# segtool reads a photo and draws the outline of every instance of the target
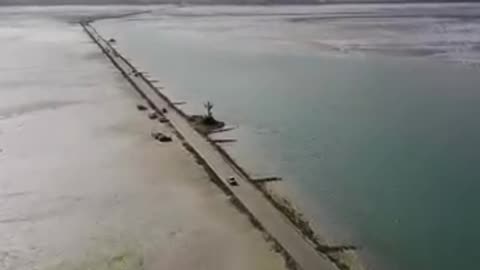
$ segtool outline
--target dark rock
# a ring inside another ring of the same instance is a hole
[[[165,135],[161,137],[158,139],[160,142],[171,142],[172,140],[172,138],[168,136]]]
[[[171,137],[164,134],[160,132],[152,132],[152,134],[151,134],[153,138],[161,142],[171,142],[172,140],[172,138]]]
[[[159,120],[160,123],[166,123],[170,121],[168,119],[164,117],[160,117]]]
[[[138,104],[137,107],[138,110],[143,111],[147,110],[147,107],[146,106],[142,104]]]
[[[149,119],[153,120],[158,118],[158,114],[155,112],[151,112],[151,114],[150,112],[148,116],[149,118]]]
[[[167,109],[166,108],[162,108],[161,112],[165,114],[166,112],[167,114]]]

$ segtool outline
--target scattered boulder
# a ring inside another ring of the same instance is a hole
[[[113,38],[110,38],[109,41],[110,43],[114,43],[117,41]]]
[[[150,112],[148,116],[149,118],[149,119],[153,120],[158,118],[158,114],[155,112],[151,112],[151,114]]]
[[[167,114],[167,109],[166,108],[162,108],[161,112],[165,114],[166,112]]]
[[[160,142],[171,142],[172,140],[172,138],[168,136],[165,135],[161,137],[158,139]]]
[[[137,109],[141,111],[144,111],[148,109],[145,105],[141,104],[137,104]]]
[[[161,142],[171,142],[172,140],[172,138],[171,137],[164,134],[160,132],[152,132],[152,134],[151,134],[153,138]]]
[[[164,117],[160,117],[159,120],[160,123],[166,123],[170,121],[168,119]]]

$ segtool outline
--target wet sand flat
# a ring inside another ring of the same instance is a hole
[[[24,17],[0,22],[0,164],[0,270],[98,269],[284,269],[283,259],[273,251],[260,232],[252,227],[247,218],[233,207],[226,196],[209,179],[207,175],[175,137],[173,143],[161,144],[150,137],[151,130],[159,130],[168,134],[172,132],[169,128],[149,119],[146,113],[137,111],[136,106],[141,100],[131,89],[78,26],[47,19],[34,20]]]

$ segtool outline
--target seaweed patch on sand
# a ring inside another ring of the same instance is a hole
[[[81,256],[78,258],[59,262],[45,268],[45,270],[84,270],[88,269],[103,270],[144,270],[145,268],[143,254],[137,250],[132,248],[124,248],[122,249],[112,249],[112,251],[98,250],[88,250],[85,255]]]

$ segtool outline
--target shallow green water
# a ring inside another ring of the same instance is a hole
[[[241,140],[229,149],[239,161],[255,173],[275,172],[285,177],[308,198],[310,214],[323,221],[327,212],[330,227],[336,238],[359,244],[375,268],[412,269],[475,269],[480,236],[479,185],[480,107],[480,76],[477,70],[440,61],[373,56],[365,57],[347,57],[321,56],[311,53],[268,52],[226,42],[219,45],[202,37],[158,31],[153,23],[99,23],[101,32],[117,37],[120,48],[140,67],[165,84],[167,95],[190,102],[183,108],[189,112],[202,112],[201,102],[210,99],[216,104],[214,111],[218,117],[241,128],[227,135]]]

